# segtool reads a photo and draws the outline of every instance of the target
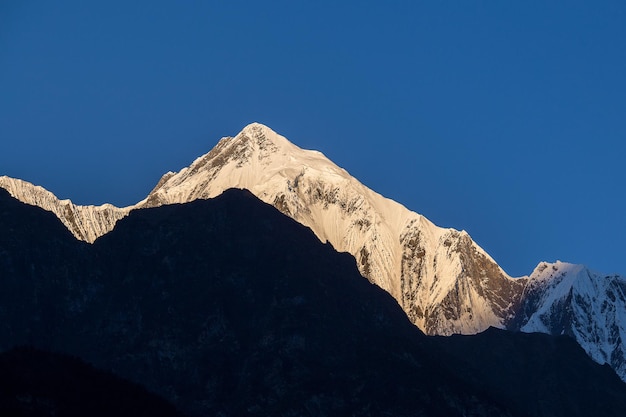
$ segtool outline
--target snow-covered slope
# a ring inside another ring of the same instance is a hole
[[[55,195],[41,187],[25,181],[4,176],[0,176],[0,186],[8,191],[15,198],[25,203],[43,208],[54,213],[73,234],[78,239],[90,242],[112,230],[118,220],[126,216],[133,207],[119,208],[109,204],[98,206],[82,206],[73,204],[70,200],[59,200]]]
[[[244,188],[299,222],[311,228],[321,240],[330,242],[337,250],[353,254],[363,275],[393,295],[412,321],[427,334],[477,333],[491,326],[502,328],[512,319],[524,282],[508,277],[499,267],[465,232],[437,227],[424,217],[370,190],[319,152],[301,149],[265,126],[255,123],[248,126],[235,137],[225,137],[210,151],[179,172],[165,174],[148,197],[132,207],[118,208],[108,205],[98,207],[73,205],[69,200],[60,201],[46,190],[23,181],[2,177],[0,185],[21,201],[39,206],[55,213],[77,238],[91,242],[112,229],[116,221],[128,214],[131,209],[178,203],[217,196],[229,188]]]
[[[624,344],[626,337],[626,279],[618,275],[604,275],[591,271],[582,265],[571,264],[558,261],[552,264],[541,262],[530,276],[523,295],[524,303],[516,321],[516,327],[525,332],[538,332],[554,334],[565,334],[574,338],[596,362],[610,364],[622,379],[626,381],[626,348]]]
[[[393,295],[415,324],[428,334],[477,333],[491,326],[502,328],[513,314],[523,283],[508,277],[488,255],[470,239],[467,233],[438,227],[422,216],[370,190],[319,152],[301,149],[263,125],[251,124],[235,137],[223,138],[215,148],[178,173],[167,173],[141,206],[152,206],[182,202],[217,196],[227,188],[245,188],[299,222],[311,228],[321,240],[330,242],[337,250],[353,254],[363,275]]]

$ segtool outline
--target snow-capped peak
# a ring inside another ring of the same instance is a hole
[[[321,241],[329,241],[337,250],[349,252],[354,256],[363,275],[395,297],[413,322],[425,331],[432,334],[475,333],[492,326],[503,327],[512,315],[520,294],[521,283],[507,276],[492,259],[463,232],[438,227],[418,214],[366,187],[319,152],[301,149],[266,126],[253,122],[235,136],[222,138],[214,148],[177,173],[170,172],[164,175],[150,194],[133,208],[149,207],[215,197],[228,188],[244,188],[299,222],[311,228]],[[78,206],[66,223],[71,230],[76,219],[86,224],[81,210]],[[123,217],[131,209],[127,208],[114,213],[116,217]],[[84,233],[74,232],[77,237],[92,241],[92,236],[86,239]],[[57,210],[61,218],[65,212]]]
[[[524,302],[518,320],[521,330],[527,332],[540,332],[554,334],[566,334],[576,339],[592,358],[600,363],[609,363],[622,378],[626,380],[626,304],[626,279],[618,275],[604,275],[580,265],[557,261],[553,263],[541,262],[530,276],[523,296]]]
[[[224,138],[208,153],[198,158],[187,168],[172,176],[164,177],[145,202],[146,206],[178,203],[217,196],[227,188],[245,188],[294,219],[311,228],[320,240],[329,242],[338,250],[354,254],[362,274],[393,295],[403,307],[413,322],[428,333],[474,333],[492,326],[503,327],[516,304],[515,291],[521,284],[507,276],[487,254],[473,242],[467,233],[437,227],[422,216],[369,189],[319,152],[301,149],[263,124],[253,123],[242,130],[237,136]],[[498,296],[491,299],[500,289],[513,297],[505,302]]]

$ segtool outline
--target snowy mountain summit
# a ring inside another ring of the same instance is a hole
[[[234,138],[223,138],[214,149],[177,174],[167,173],[142,206],[155,206],[217,196],[229,188],[245,188],[280,211],[312,229],[321,241],[328,241],[339,251],[349,252],[355,257],[361,274],[390,293],[406,311],[412,322],[428,334],[477,333],[491,326],[504,328],[518,303],[523,282],[509,278],[488,255],[471,240],[467,233],[437,227],[422,216],[370,190],[319,152],[300,149],[267,127],[256,123],[248,126]]]
[[[522,296],[524,302],[516,317],[517,324],[510,327],[515,330],[553,334],[565,334],[575,339],[596,362],[609,363],[622,379],[626,381],[626,298],[626,279],[618,275],[604,275],[590,270],[582,265],[577,265],[558,261],[552,264],[541,262],[532,273]]]
[[[210,151],[179,172],[165,174],[146,198],[133,206],[124,208],[109,206],[75,206],[69,200],[60,201],[50,193],[23,181],[0,176],[0,184],[19,200],[53,211],[77,238],[91,242],[111,230],[116,221],[125,216],[132,210],[216,197],[229,188],[246,188],[259,198],[312,230],[322,242],[328,241],[339,251],[348,252],[354,256],[362,275],[391,294],[405,311],[411,321],[427,334],[449,335],[454,333],[473,334],[492,327],[568,334],[576,339],[595,360],[609,362],[626,381],[623,344],[625,323],[624,296],[626,289],[623,278],[617,276],[600,279],[598,275],[575,273],[559,264],[554,265],[562,271],[561,278],[546,278],[545,271],[555,267],[543,262],[530,277],[514,278],[507,275],[489,255],[476,244],[466,232],[438,227],[424,217],[369,189],[319,152],[301,149],[264,125],[254,123],[244,128],[236,137],[225,137]],[[551,317],[557,317],[563,324],[555,327]],[[609,319],[606,311],[615,311]],[[565,292],[563,281],[570,287]],[[585,296],[586,304],[579,302]]]

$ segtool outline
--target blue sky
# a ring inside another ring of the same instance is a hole
[[[441,226],[465,229],[512,275],[528,274],[540,260],[584,263],[598,271],[626,273],[625,159],[626,119],[626,4],[622,1],[433,1],[347,2],[305,1],[184,1],[107,2],[3,0],[0,5],[0,174],[26,179],[80,204],[131,204],[143,198],[167,170],[178,170],[212,148],[222,136],[234,135],[252,121],[264,123],[302,147],[321,151],[371,188],[424,215]]]

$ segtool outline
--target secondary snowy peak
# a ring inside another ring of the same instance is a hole
[[[517,305],[522,283],[507,276],[489,256],[471,240],[467,233],[437,227],[422,216],[369,189],[317,151],[303,150],[265,126],[256,123],[248,126],[235,137],[224,137],[213,150],[197,159],[188,167],[175,174],[167,173],[141,205],[148,207],[214,197],[229,188],[244,188],[299,222],[311,228],[320,240],[330,242],[337,250],[349,252],[354,256],[363,275],[393,295],[418,327],[430,334],[476,333],[490,326],[504,327]]]
[[[112,230],[118,220],[126,216],[133,207],[119,208],[109,204],[98,206],[82,206],[73,204],[70,199],[60,200],[52,193],[40,186],[36,186],[26,181],[5,176],[0,176],[0,187],[4,188],[15,198],[27,204],[34,205],[54,213],[77,239],[91,242]]]
[[[524,303],[516,321],[518,328],[525,332],[538,332],[554,334],[566,334],[574,338],[587,352],[595,360],[600,363],[609,363],[622,379],[626,380],[626,304],[626,279],[618,275],[604,275],[590,270],[584,266],[557,261],[551,264],[544,262],[540,263],[529,278],[523,295]]]

